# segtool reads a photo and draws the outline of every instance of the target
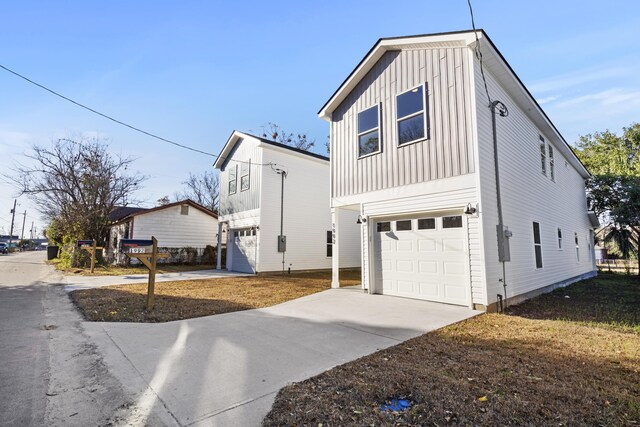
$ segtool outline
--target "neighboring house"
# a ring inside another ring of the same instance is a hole
[[[335,224],[346,210],[358,209],[363,217],[362,285],[371,292],[415,298],[493,310],[500,299],[508,298],[510,303],[596,274],[592,231],[598,219],[586,209],[585,181],[590,175],[552,123],[482,29],[476,34],[472,31],[380,39],[321,109],[318,115],[330,123],[331,180],[331,205]],[[494,159],[492,110],[495,114],[497,154]],[[333,287],[339,284],[339,271],[334,267]],[[497,104],[491,109],[490,103],[497,100],[506,106],[508,114]],[[482,55],[483,71],[475,50],[478,44]],[[341,227],[336,227],[336,242],[342,241]],[[487,96],[481,71],[485,76],[491,102]]]
[[[222,238],[223,227],[228,229],[226,264],[228,270],[252,273],[288,270],[330,269],[339,252],[332,243],[331,214],[329,206],[329,158],[237,131],[233,131],[214,165],[220,172],[219,234]],[[340,253],[340,267],[360,267],[360,232],[356,223],[359,212],[349,212],[344,217],[345,242]],[[286,249],[278,246],[281,227],[286,238]],[[221,237],[218,242],[219,248],[223,243]],[[222,265],[218,257],[218,269]]]
[[[126,262],[126,257],[119,253],[120,239],[150,239],[153,235],[158,241],[158,246],[169,252],[173,256],[166,262],[189,261],[196,261],[201,257],[206,246],[215,246],[217,239],[218,222],[216,213],[189,199],[153,208],[117,207],[110,214],[110,225],[106,248],[106,256],[111,262],[122,263]]]

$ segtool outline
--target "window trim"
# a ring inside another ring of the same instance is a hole
[[[331,230],[327,230],[326,233],[325,252],[326,258],[332,258],[333,256],[333,231]],[[331,255],[327,255],[328,251],[329,253],[329,248],[331,248]]]
[[[249,159],[248,161],[247,172],[246,174],[242,174],[242,170],[241,168],[240,185],[240,192],[247,191],[250,189],[250,176],[251,160]],[[248,183],[247,188],[243,189],[242,186],[242,181],[244,177],[247,177]]]
[[[229,179],[231,178],[231,168],[229,171],[228,190],[228,195],[232,195],[237,193],[237,175],[238,171],[237,169],[238,165],[237,164],[231,167],[235,168],[235,173],[234,178],[233,180]],[[231,185],[232,181],[234,184],[234,190],[232,193],[231,189]]]
[[[553,147],[551,144],[547,144],[547,150],[549,166],[549,174],[551,181],[555,182],[555,168],[554,151]]]
[[[542,175],[547,176],[547,156],[546,141],[542,135],[539,135],[539,149],[540,159],[541,163],[540,163]]]
[[[355,128],[356,132],[356,157],[358,160],[372,156],[378,154],[382,153],[382,142],[383,138],[382,133],[382,104],[383,103],[379,102],[371,106],[356,112],[356,124]],[[373,108],[377,108],[378,116],[378,126],[361,132],[358,131],[358,119],[360,114]],[[360,153],[360,136],[373,132],[377,129],[379,137],[378,146],[378,150],[374,151],[374,152],[362,155]]]
[[[427,94],[428,86],[427,81],[421,84],[408,89],[395,95],[395,122],[396,142],[397,148],[404,147],[416,143],[430,140],[430,133],[428,115],[428,99]],[[398,129],[399,122],[415,117],[420,114],[423,114],[424,130],[424,137],[402,143],[400,143],[400,139]],[[423,106],[422,110],[408,115],[401,118],[398,117],[398,98],[402,95],[421,87],[422,87]]]
[[[542,247],[542,236],[541,227],[539,222],[533,221],[532,224],[533,237],[534,255],[534,264],[536,270],[543,269],[544,267]],[[539,248],[540,255],[540,266],[538,266],[538,254],[537,249]],[[537,230],[538,232],[536,236],[536,226],[537,224]],[[537,237],[538,242],[536,242],[536,237]]]
[[[563,239],[562,230],[559,226],[557,229],[557,233],[558,249],[559,250],[561,251],[564,250],[563,243]]]

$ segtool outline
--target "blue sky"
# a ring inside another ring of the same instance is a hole
[[[379,37],[460,30],[471,28],[466,0],[276,2],[169,1],[49,2],[24,0],[4,3],[0,31],[0,63],[89,106],[151,132],[205,151],[218,152],[233,129],[259,133],[266,122],[274,122],[293,132],[304,132],[316,139],[320,152],[328,135],[328,125],[315,116],[321,106]],[[606,129],[617,131],[640,118],[640,48],[636,45],[640,34],[640,1],[512,1],[474,0],[476,26],[484,28],[570,144],[580,135]],[[159,197],[177,192],[190,172],[208,171],[214,159],[165,144],[122,127],[65,102],[0,70],[0,154],[5,170],[15,164],[30,146],[73,134],[98,135],[109,139],[112,151],[138,158],[134,166],[149,178],[138,197],[151,207]],[[0,232],[8,232],[14,189],[0,181]],[[23,196],[19,210],[27,209],[27,220],[43,226],[33,205]]]

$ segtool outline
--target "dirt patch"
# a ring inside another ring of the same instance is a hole
[[[96,321],[147,322],[161,322],[185,319],[250,309],[267,307],[325,290],[330,288],[331,272],[320,273],[302,273],[286,275],[234,277],[228,278],[156,283],[155,292],[155,308],[149,312],[145,311],[147,284],[118,285],[70,292],[70,296],[86,320]],[[360,283],[360,274],[357,270],[341,273],[341,286],[356,285]]]
[[[49,263],[55,265],[57,269],[67,275],[94,276],[122,276],[140,274],[148,274],[148,269],[143,266],[120,267],[116,266],[107,266],[101,265],[95,266],[93,275],[90,272],[90,268],[73,268],[63,269],[59,268],[59,263],[49,261]],[[157,268],[157,274],[194,271],[207,270],[215,269],[215,265],[209,265],[201,264],[197,265],[175,264],[171,264],[167,265],[159,264]]]
[[[640,420],[640,335],[635,328],[632,310],[622,309],[640,295],[640,286],[626,287],[625,278],[616,276],[579,283],[560,291],[562,302],[557,301],[558,295],[546,295],[512,308],[509,315],[496,314],[480,316],[420,337],[341,366],[305,381],[282,389],[264,422],[265,426],[286,425],[487,425],[636,425]],[[414,405],[402,413],[382,412],[379,407],[393,398],[406,398]],[[603,314],[607,304],[594,309],[589,302],[597,294],[612,307],[612,314]],[[570,308],[565,300],[573,301]]]

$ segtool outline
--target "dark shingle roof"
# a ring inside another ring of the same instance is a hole
[[[116,222],[132,214],[148,210],[147,208],[135,207],[121,206],[117,206],[110,212],[109,217],[109,222]]]

